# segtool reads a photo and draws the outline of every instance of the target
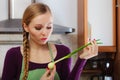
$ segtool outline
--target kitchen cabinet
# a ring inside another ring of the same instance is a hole
[[[87,43],[89,39],[99,39],[104,43],[100,45],[99,46],[99,52],[116,52],[116,0],[78,0],[78,45],[80,46]]]
[[[116,42],[117,35],[116,30],[117,32],[116,23],[116,0],[78,0],[78,46],[81,46],[85,44],[90,40],[88,39],[100,39],[103,44],[100,44],[99,47],[99,54],[98,56],[88,60],[87,65],[86,63],[85,67],[83,71],[83,74],[93,74],[93,76],[91,76],[91,80],[93,80],[93,77],[97,77],[99,76],[104,78],[99,80],[104,80],[106,75],[111,76],[113,76],[113,66],[115,58],[115,57],[117,50],[117,40]],[[105,69],[109,62],[109,69],[108,67],[107,72]]]

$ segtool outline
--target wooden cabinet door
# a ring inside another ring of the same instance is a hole
[[[115,59],[114,72],[114,80],[120,80],[120,75],[119,77],[120,73],[120,0],[117,0],[117,8],[116,6],[117,10],[117,51]]]
[[[116,2],[115,1],[117,0],[78,0],[78,45],[80,46],[87,43],[89,39],[102,39],[100,40],[104,43],[102,45],[98,45],[100,46],[99,48],[99,52],[116,52],[116,6]]]

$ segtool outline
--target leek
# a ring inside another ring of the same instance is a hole
[[[49,65],[48,68],[50,67],[50,69],[53,69],[51,68],[55,66],[52,64],[55,64],[65,59],[69,58],[73,55],[77,53],[77,52],[82,50],[89,45],[91,45],[90,41],[88,44],[87,42],[87,44],[80,47],[75,50],[69,54],[55,61],[48,64]],[[97,44],[102,44],[102,42],[98,42],[101,40],[99,38],[97,41],[96,39]]]
[[[68,58],[69,58],[73,55],[77,53],[79,51],[80,51],[89,45],[91,45],[90,41],[88,44],[87,42],[87,44],[80,47],[75,50],[69,54],[55,61],[54,63],[56,63]],[[98,41],[101,39],[96,40],[97,42],[97,44],[101,44],[103,43]]]

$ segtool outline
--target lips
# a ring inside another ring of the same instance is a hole
[[[41,40],[45,41],[46,40],[48,39],[46,38],[41,38]]]

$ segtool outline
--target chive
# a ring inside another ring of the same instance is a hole
[[[75,50],[69,54],[55,61],[54,63],[56,63],[68,58],[69,58],[73,55],[77,53],[79,51],[80,51],[89,45],[91,45],[90,41],[88,44],[87,42],[87,44],[80,47]],[[100,42],[99,43],[100,39],[95,40],[97,41],[97,44],[102,44],[102,42]]]

